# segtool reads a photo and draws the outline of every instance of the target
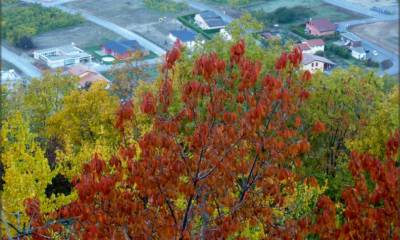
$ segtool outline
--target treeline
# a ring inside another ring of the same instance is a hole
[[[177,12],[185,10],[187,8],[187,4],[182,2],[180,3],[175,2],[170,0],[144,0],[144,2],[145,6],[151,9],[156,10],[163,12]]]
[[[27,37],[29,38],[38,34],[61,28],[73,26],[83,22],[83,18],[78,15],[72,15],[55,8],[45,8],[38,4],[20,4],[10,7],[5,7],[2,11],[2,21],[1,25],[2,31],[2,38],[13,44],[18,45],[20,41]]]
[[[235,7],[235,6],[248,4],[252,2],[256,2],[253,0],[206,0],[204,1],[215,3],[224,4],[228,4]]]
[[[291,8],[285,7],[281,7],[272,12],[268,13],[263,10],[258,10],[253,12],[254,17],[258,20],[263,22],[270,23],[278,23],[282,24],[291,23],[298,21],[304,20],[314,15],[315,13],[314,11],[309,8],[302,6],[296,6]]]

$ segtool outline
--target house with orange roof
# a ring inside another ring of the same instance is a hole
[[[94,70],[84,65],[79,64],[72,67],[68,69],[68,73],[74,76],[76,76],[80,78],[80,80],[79,84],[81,88],[85,88],[88,87],[95,82],[104,81],[108,83],[110,82],[108,79],[101,74]]]
[[[325,42],[321,39],[311,39],[295,45],[295,47],[297,47],[301,50],[303,54],[314,54],[320,51],[322,51],[323,52],[325,48]]]

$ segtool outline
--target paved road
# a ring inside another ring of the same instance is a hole
[[[80,14],[86,19],[109,30],[114,32],[123,37],[129,40],[136,40],[141,45],[145,48],[153,52],[159,56],[166,54],[166,51],[162,48],[150,41],[141,36],[122,27],[118,25],[103,19],[97,17],[92,15],[89,13],[82,10],[77,10],[58,5],[54,7],[56,7],[63,11],[74,14],[74,13],[78,13]]]
[[[1,58],[8,62],[12,63],[14,65],[21,71],[28,76],[32,78],[40,78],[42,75],[41,71],[37,68],[34,65],[24,58],[18,55],[13,52],[2,46],[1,49]]]
[[[46,7],[55,7],[65,12],[73,14],[78,13],[82,15],[86,19],[109,30],[114,32],[119,35],[129,40],[134,40],[138,41],[140,45],[149,50],[160,56],[165,55],[166,51],[162,48],[150,41],[141,36],[118,25],[103,19],[97,17],[85,11],[81,10],[72,9],[61,5],[60,4],[71,1],[72,0],[61,0],[55,1],[51,3],[47,3],[42,1],[34,0],[23,0],[23,1],[32,3],[33,2],[40,3]]]
[[[215,7],[210,6],[204,3],[199,2],[194,0],[173,0],[176,2],[184,2],[188,4],[191,7],[200,11],[204,11],[208,10],[209,11],[213,11],[222,18],[225,22],[229,23],[233,21],[234,19],[226,14],[225,13],[225,12]]]

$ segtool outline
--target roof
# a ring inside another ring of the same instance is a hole
[[[207,10],[206,10],[204,11],[203,11],[197,14],[199,14],[203,19],[207,19],[218,18],[221,16],[218,16],[215,12]]]
[[[186,29],[182,30],[179,30],[171,31],[171,34],[177,38],[181,41],[184,42],[188,42],[195,41],[196,39],[197,34],[193,31]]]
[[[336,31],[337,27],[337,26],[329,21],[330,20],[324,19],[317,19],[315,20],[310,20],[310,22],[309,23],[315,27],[321,32],[323,32]]]
[[[202,17],[209,27],[216,27],[225,26],[226,24],[221,17],[216,14],[215,12],[206,10],[208,11],[203,11],[199,13],[198,14]]]
[[[135,40],[125,40],[121,41],[112,41],[105,44],[104,47],[107,49],[109,49],[116,53],[121,54],[123,54],[129,51],[133,52],[138,51],[142,51],[143,49],[143,47]]]
[[[80,64],[78,64],[68,69],[68,71],[71,75],[78,76],[80,79],[80,86],[84,86],[88,83],[92,83],[98,81],[104,81],[108,82],[110,81],[101,74],[95,71],[84,65]]]
[[[361,41],[361,39],[356,35],[350,32],[345,32],[341,34],[341,36],[352,41]]]
[[[269,32],[262,32],[261,35],[263,38],[268,39],[275,38],[279,38],[279,36],[280,38],[279,33],[271,32],[267,31]]]
[[[58,47],[59,50],[66,54],[71,54],[76,52],[80,52],[83,50],[79,49],[73,45],[72,44],[70,45],[66,45]]]
[[[93,83],[99,81],[103,81],[108,82],[110,81],[101,74],[96,72],[88,72],[82,76],[80,82],[79,81],[80,86],[84,86],[89,83]]]
[[[362,54],[363,53],[365,53],[365,51],[363,47],[352,47],[351,50],[352,51]]]
[[[75,65],[68,69],[68,71],[71,75],[80,76],[86,72],[90,71],[88,67],[84,65],[80,64],[76,64],[78,65]]]
[[[300,48],[301,51],[310,50],[310,48],[307,44],[303,43],[300,43],[296,45],[299,49]]]
[[[79,48],[72,44],[68,45],[64,45],[56,47],[49,48],[37,50],[33,51],[37,54],[44,54],[50,52],[58,52],[56,53],[60,55],[63,54],[67,54],[67,55],[79,53],[83,52],[83,50],[79,49]]]
[[[322,46],[326,45],[325,44],[325,42],[321,39],[313,39],[305,41],[306,44],[311,47]]]
[[[309,54],[303,54],[303,57],[302,64],[306,65],[316,61],[318,61],[326,63],[333,65],[337,65],[335,63],[328,59],[320,56]]]

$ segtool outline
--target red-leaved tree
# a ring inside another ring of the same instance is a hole
[[[141,111],[151,117],[153,128],[138,140],[140,148],[140,156],[135,155],[139,151],[132,146],[122,146],[118,154],[106,161],[95,155],[92,161],[84,166],[82,174],[75,183],[80,198],[57,212],[57,218],[74,218],[72,238],[91,239],[194,239],[219,239],[237,235],[245,226],[263,226],[267,229],[276,224],[271,211],[271,207],[281,205],[286,194],[281,191],[282,187],[290,188],[294,180],[294,175],[290,170],[295,162],[299,162],[299,155],[309,150],[308,141],[299,134],[300,120],[296,114],[300,106],[310,95],[304,88],[312,76],[299,70],[302,56],[299,50],[283,54],[276,62],[275,70],[261,74],[262,63],[253,61],[245,57],[246,44],[242,41],[231,47],[230,60],[226,62],[214,53],[203,55],[194,62],[192,80],[186,80],[180,92],[182,104],[179,113],[173,113],[169,110],[174,92],[170,74],[181,55],[181,49],[178,44],[167,55],[163,70],[164,79],[157,95],[145,94],[140,106]],[[122,106],[117,119],[117,128],[124,134],[124,122],[133,119],[132,102]]]
[[[284,222],[272,213],[272,208],[281,206],[298,178],[289,170],[300,163],[301,155],[309,150],[309,144],[306,138],[300,134],[301,120],[297,114],[299,107],[310,96],[305,87],[311,79],[311,73],[299,70],[302,55],[298,49],[281,55],[271,72],[262,73],[262,63],[253,61],[245,56],[246,44],[242,41],[231,47],[229,60],[225,61],[214,53],[203,55],[194,61],[192,78],[186,81],[182,88],[174,90],[171,73],[182,55],[179,44],[167,54],[163,70],[163,80],[157,95],[146,93],[140,103],[125,102],[118,113],[116,124],[122,135],[126,134],[125,127],[135,116],[133,104],[140,104],[140,110],[152,120],[152,129],[138,140],[140,150],[124,143],[113,157],[106,161],[96,154],[90,163],[84,165],[82,174],[76,179],[75,185],[79,198],[48,217],[59,219],[73,219],[70,229],[56,225],[55,231],[65,235],[70,239],[226,239],[230,237],[242,238],[239,233],[250,226],[262,227],[268,239],[301,239],[311,235],[317,235],[322,239],[348,238],[363,239],[373,236],[376,240],[399,236],[399,168],[395,166],[392,154],[399,141],[392,141],[387,161],[383,162],[366,155],[353,154],[350,167],[355,180],[355,186],[345,191],[343,197],[345,204],[344,223],[338,224],[335,204],[326,196],[319,200],[315,219],[288,220]],[[178,111],[170,109],[178,94],[181,98]],[[318,133],[324,130],[324,124],[317,123],[311,131]],[[372,193],[367,187],[369,179],[375,183]],[[363,173],[368,172],[368,181]]]

